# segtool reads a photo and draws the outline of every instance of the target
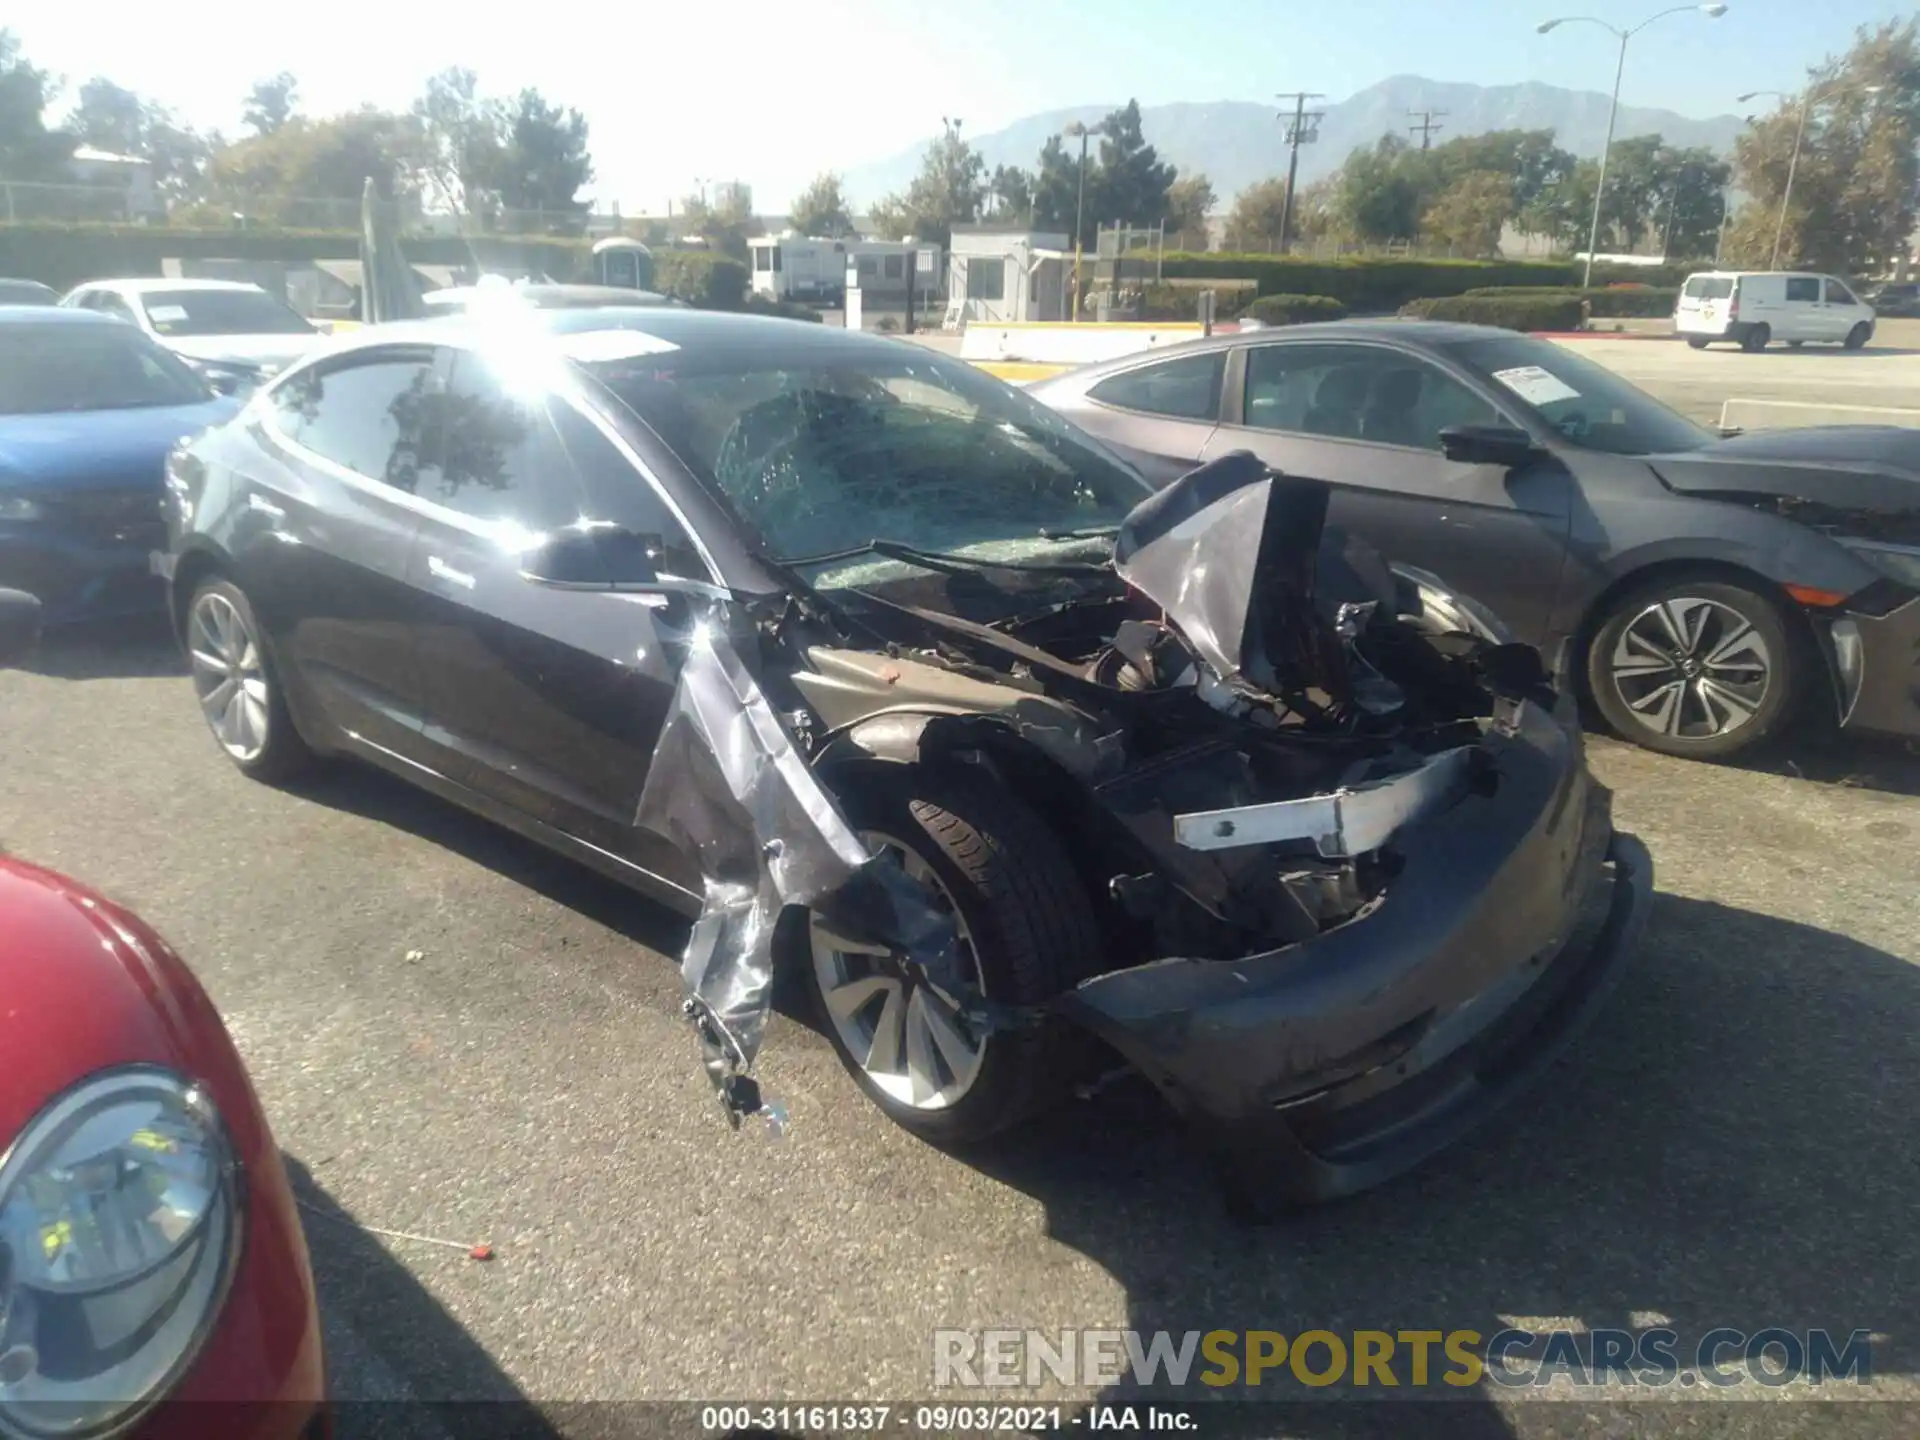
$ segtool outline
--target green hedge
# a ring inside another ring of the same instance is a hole
[[[824,320],[821,312],[811,307],[791,302],[776,300],[756,292],[750,292],[745,295],[741,308],[746,312],[796,320],[819,323]]]
[[[353,260],[359,257],[359,233],[352,231],[301,231],[254,229],[189,230],[157,226],[0,223],[0,275],[34,279],[62,291],[89,279],[161,276],[165,259],[237,259],[298,265],[320,260]],[[413,263],[458,266],[482,265],[543,271],[561,281],[584,278],[590,273],[590,248],[584,240],[542,237],[500,237],[418,236],[405,238],[402,250]]]
[[[1199,316],[1199,298],[1206,285],[1171,285],[1162,284],[1143,287],[1139,318],[1150,321],[1197,323]],[[1238,315],[1257,293],[1249,286],[1224,286],[1215,290],[1215,320],[1226,320]]]
[[[1493,296],[1498,297],[1569,296],[1587,301],[1591,317],[1598,319],[1642,318],[1670,318],[1674,312],[1680,291],[1674,287],[1568,289],[1555,287],[1508,287],[1504,288],[1477,288],[1463,293],[1469,297]]]
[[[1407,303],[1399,312],[1408,317],[1486,325],[1519,331],[1568,331],[1580,328],[1583,318],[1581,301],[1575,294],[1541,294],[1527,296],[1461,295],[1424,298]]]
[[[1346,316],[1347,308],[1338,300],[1325,295],[1272,294],[1259,296],[1243,310],[1243,318],[1257,320],[1267,325],[1278,326],[1337,320]]]
[[[1355,311],[1390,312],[1415,299],[1459,295],[1475,289],[1521,287],[1578,290],[1584,266],[1574,261],[1491,261],[1365,257],[1330,260],[1224,253],[1182,253],[1167,254],[1162,265],[1162,277],[1169,280],[1222,279],[1254,280],[1260,294],[1307,294],[1334,297]],[[1627,282],[1677,286],[1693,268],[1685,265],[1651,267],[1598,265],[1594,270],[1597,283]]]
[[[654,251],[654,283],[657,290],[699,308],[739,310],[745,302],[749,270],[743,262],[711,250],[681,249],[662,249]]]

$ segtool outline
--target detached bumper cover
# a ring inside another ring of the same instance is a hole
[[[1857,732],[1913,737],[1920,734],[1920,599],[1914,599],[1881,616],[1850,614],[1833,624],[1832,633],[1842,691],[1842,727]]]
[[[1599,1002],[1631,951],[1651,903],[1652,865],[1643,846],[1611,828],[1609,794],[1588,778],[1577,731],[1534,709],[1514,736],[1492,740],[1498,784],[1404,830],[1391,847],[1402,862],[1374,911],[1303,944],[1230,962],[1170,959],[1089,980],[1061,1001],[1063,1014],[1103,1037],[1149,1077],[1228,1162],[1240,1183],[1275,1201],[1329,1199],[1364,1189],[1412,1166],[1457,1138],[1526,1086]]]

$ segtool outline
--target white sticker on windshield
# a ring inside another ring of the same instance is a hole
[[[1493,372],[1493,378],[1530,404],[1538,406],[1557,401],[1579,398],[1579,392],[1541,366],[1520,366]]]
[[[188,318],[188,313],[185,307],[174,305],[153,305],[148,307],[147,312],[150,319],[155,325],[161,325],[182,322]]]
[[[568,337],[564,344],[564,352],[572,360],[583,363],[618,360],[674,352],[681,348],[673,343],[641,331],[628,329],[610,329],[581,333]]]

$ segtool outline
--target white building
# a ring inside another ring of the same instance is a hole
[[[1071,255],[1068,236],[1057,232],[1037,232],[1021,228],[983,224],[954,226],[952,239],[947,314],[953,323],[1008,323],[1067,320],[1071,306]]]
[[[154,186],[151,163],[143,158],[118,154],[83,145],[73,152],[67,163],[68,173],[77,184],[125,190],[128,218],[160,215],[165,213]]]

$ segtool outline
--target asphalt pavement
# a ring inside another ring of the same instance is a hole
[[[949,1327],[1332,1330],[1577,1325],[1873,1330],[1874,1395],[1914,1400],[1920,1360],[1920,1273],[1912,1227],[1920,1103],[1920,925],[1920,761],[1896,746],[1812,746],[1789,767],[1686,765],[1598,739],[1593,764],[1658,863],[1658,900],[1642,949],[1607,1007],[1535,1094],[1419,1174],[1356,1200],[1261,1231],[1232,1222],[1151,1093],[1129,1084],[1070,1106],[1030,1135],[963,1159],[933,1150],[880,1120],[844,1075],[826,1042],[788,1008],[774,1023],[760,1073],[793,1116],[789,1134],[727,1130],[677,1008],[679,923],[609,883],[385,777],[345,765],[287,793],[242,779],[209,739],[165,636],[139,629],[51,641],[30,668],[0,676],[0,846],[82,877],[146,915],[195,966],[238,1038],[307,1205],[336,1391],[343,1399],[907,1399],[931,1394],[931,1332]],[[1484,1390],[1366,1427],[1350,1407],[1313,1406],[1240,1433],[1363,1434],[1563,1435],[1584,1410]],[[1698,1406],[1668,1403],[1605,1419],[1608,1435],[1701,1434]],[[410,1433],[428,1421],[377,1405],[344,1412],[343,1434]],[[1913,1409],[1858,1405],[1845,1433],[1911,1434]],[[1779,1406],[1738,1403],[1712,1433],[1778,1433]],[[493,1262],[376,1230],[492,1243]],[[1830,1411],[1805,1433],[1838,1433]]]

